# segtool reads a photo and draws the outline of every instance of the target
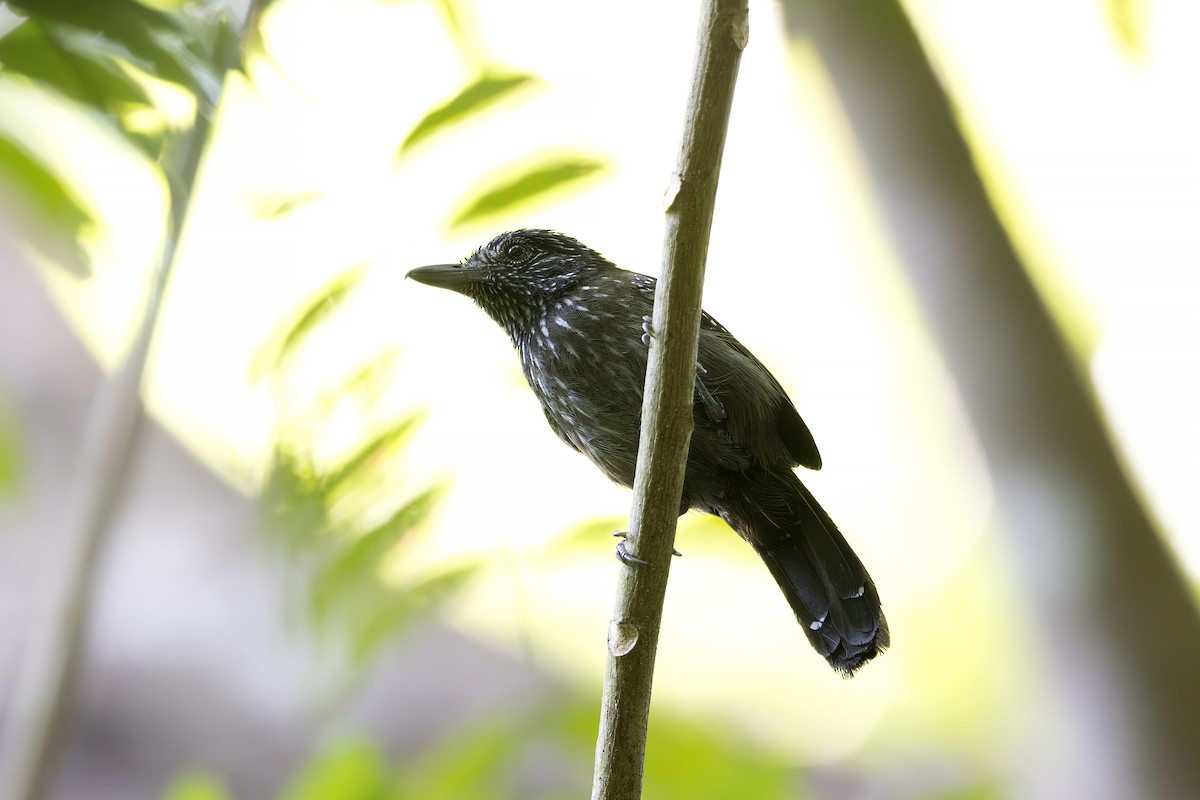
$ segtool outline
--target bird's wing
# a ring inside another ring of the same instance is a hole
[[[697,414],[704,414],[708,421],[726,432],[742,448],[762,463],[769,464],[784,460],[792,466],[800,465],[816,470],[821,468],[822,460],[813,436],[781,385],[759,360],[710,314],[701,312],[696,394]],[[633,284],[652,304],[657,279],[637,273],[630,273]]]
[[[706,389],[725,411],[723,425],[734,439],[763,463],[770,463],[784,457],[792,466],[799,465],[820,470],[822,460],[813,436],[781,385],[758,359],[712,316],[704,312],[701,319],[699,363],[705,372],[700,376]]]

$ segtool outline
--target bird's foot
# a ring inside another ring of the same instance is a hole
[[[707,371],[698,361],[696,365],[697,372],[694,383],[695,394],[705,409],[706,413],[710,420],[716,423],[723,422],[727,416],[723,405],[709,390],[703,381],[702,376],[707,375]]]
[[[635,556],[628,552],[627,546],[625,541],[621,541],[616,545],[615,555],[617,559],[628,566],[641,565],[648,565],[648,562]]]
[[[717,400],[704,384],[702,378],[707,375],[708,371],[698,360],[696,364],[695,393],[704,407],[709,418],[714,422],[720,423],[726,419],[726,412],[722,403]],[[643,346],[649,347],[651,341],[655,336],[652,324],[652,316],[643,316],[642,327],[643,332],[641,339]]]
[[[629,533],[625,531],[614,531],[613,536],[623,539],[616,546],[615,558],[625,564],[631,566],[638,564],[646,565],[650,563],[635,556],[629,552],[625,539]],[[677,557],[681,557],[682,553],[673,548],[673,555]]]

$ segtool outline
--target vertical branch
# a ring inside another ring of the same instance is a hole
[[[1093,797],[1200,797],[1200,680],[1200,618],[1189,587],[1124,471],[1087,378],[1025,270],[989,200],[951,106],[900,3],[891,0],[855,4],[829,0],[788,0],[783,6],[790,33],[810,40],[828,70],[866,161],[877,198],[905,270],[980,437],[1011,542],[1023,571],[1051,676],[1053,699],[1064,718],[1066,743],[1037,738],[1033,795]]]
[[[629,538],[630,549],[649,564],[621,569],[615,608],[608,635],[608,652],[595,766],[592,799],[627,800],[640,797],[655,657],[693,420],[692,406],[704,272],[719,173],[740,56],[748,37],[747,0],[706,0],[702,13],[693,81],[686,115],[678,166],[667,192],[667,220],[662,273],[657,285],[653,321],[654,336],[649,355]]]
[[[212,129],[216,108],[199,98],[195,123],[184,139],[173,181],[167,234],[137,336],[117,373],[101,383],[92,405],[72,487],[68,496],[64,558],[49,581],[48,597],[33,628],[21,662],[0,748],[0,800],[33,800],[45,796],[75,692],[97,572],[115,509],[124,490],[143,414],[140,392],[143,374],[162,299],[195,186],[198,169]],[[251,0],[242,34],[244,44],[267,0]],[[242,50],[233,45],[219,55],[220,66],[226,70],[238,67]]]

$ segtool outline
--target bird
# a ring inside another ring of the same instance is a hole
[[[799,466],[819,470],[823,462],[813,436],[779,382],[747,348],[706,311],[701,314],[693,409],[694,425],[688,453],[680,515],[691,508],[721,518],[756,551],[779,586],[812,646],[836,671],[847,678],[890,645],[890,634],[874,582],[837,527],[793,470]],[[620,268],[574,238],[549,230],[525,229],[501,233],[459,263],[419,267],[406,274],[416,282],[465,294],[506,331],[519,356],[522,370],[555,435],[588,458],[613,482],[631,488],[634,482],[656,278]],[[618,545],[618,556],[635,568],[640,561]]]

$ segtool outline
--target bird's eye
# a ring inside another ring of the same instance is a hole
[[[506,258],[513,261],[522,261],[528,256],[528,250],[525,245],[513,243],[507,246],[504,251]]]

